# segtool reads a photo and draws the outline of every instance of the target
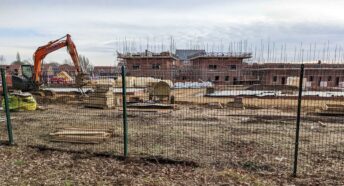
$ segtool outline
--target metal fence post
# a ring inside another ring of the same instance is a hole
[[[293,176],[296,177],[297,173],[298,160],[299,142],[300,124],[301,114],[301,110],[302,92],[303,85],[304,69],[304,64],[301,64],[300,74],[299,85],[298,99],[297,112],[296,129],[295,143],[294,158]]]
[[[122,79],[122,101],[123,111],[123,136],[124,148],[123,153],[124,151],[124,157],[127,157],[128,155],[128,129],[127,116],[126,99],[126,70],[124,66],[121,67]]]
[[[9,102],[7,92],[7,87],[6,80],[5,69],[2,68],[1,71],[2,82],[3,92],[4,99],[5,105],[5,109],[4,107],[6,114],[6,121],[8,134],[9,142],[10,145],[14,144],[12,128],[11,121],[10,111],[9,106]]]

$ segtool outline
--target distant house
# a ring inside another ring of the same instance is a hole
[[[21,65],[19,64],[14,64],[10,65],[1,65],[0,68],[4,68],[6,70],[7,74],[16,74],[21,75],[22,71],[21,73]]]
[[[0,69],[1,68],[5,69],[6,73],[6,80],[8,87],[11,87],[12,85],[12,79],[11,75],[21,75],[22,73],[21,69],[21,65],[19,64],[13,64],[11,65],[0,65]],[[0,76],[0,85],[1,87],[2,80]]]
[[[58,73],[59,73],[60,69],[59,71],[59,66],[54,64],[43,64],[42,67],[42,77],[43,81],[47,81],[53,77]]]
[[[115,76],[116,74],[116,67],[112,66],[94,66],[93,72],[94,76]]]
[[[120,61],[123,61],[126,66],[128,76],[145,77],[152,77],[162,79],[174,79],[176,76],[178,71],[177,69],[181,64],[179,59],[173,54],[169,52],[154,53],[147,50],[142,53],[118,53],[118,57]]]
[[[67,72],[72,78],[75,78],[77,71],[76,73],[76,68],[72,65],[66,64],[62,64],[64,65],[61,65],[58,67],[60,72],[63,71]]]

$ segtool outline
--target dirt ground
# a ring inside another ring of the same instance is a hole
[[[1,172],[0,179],[1,185],[106,185],[258,185],[342,185],[342,181],[327,179],[323,177],[305,176],[294,178],[287,175],[267,175],[241,168],[221,168],[213,166],[206,166],[200,167],[176,163],[160,162],[137,159],[122,160],[114,157],[102,156],[98,156],[87,154],[45,150],[20,146],[8,147],[10,146],[0,146],[0,158],[1,162],[0,167]]]
[[[0,159],[5,163],[0,165],[0,171],[6,173],[0,175],[0,181],[9,185],[37,185],[43,183],[50,185],[156,185],[217,185],[221,184],[234,185],[343,185],[344,169],[344,126],[342,117],[320,117],[304,111],[301,120],[298,178],[291,178],[294,151],[296,112],[294,103],[287,100],[273,100],[253,98],[244,99],[245,110],[225,107],[220,109],[206,103],[214,102],[227,103],[232,98],[213,98],[197,97],[198,91],[177,91],[173,92],[179,102],[175,109],[147,111],[137,110],[128,110],[129,160],[124,161],[121,157],[123,153],[123,133],[122,112],[119,108],[104,110],[85,108],[76,101],[66,97],[58,98],[57,103],[43,101],[42,105],[47,109],[28,112],[12,112],[12,119],[15,147],[0,146]],[[76,144],[50,141],[49,133],[65,127],[114,129],[114,135],[108,140],[99,144]],[[313,100],[304,105],[303,110],[311,111],[321,108],[323,104],[337,101],[321,100]],[[6,130],[3,124],[0,128],[0,140],[6,139]],[[197,104],[184,104],[192,101]]]
[[[0,167],[1,172],[0,179],[1,185],[103,185],[271,185],[282,184],[295,181],[301,183],[304,181],[299,179],[291,180],[286,179],[282,181],[273,177],[263,177],[251,173],[242,169],[237,169],[225,168],[221,169],[213,167],[197,167],[179,164],[159,163],[153,161],[139,160],[119,160],[113,157],[95,156],[86,154],[70,153],[46,150],[42,151],[34,148],[0,146],[0,158],[1,162]]]

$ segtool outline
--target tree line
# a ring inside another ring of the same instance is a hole
[[[81,66],[87,73],[91,73],[92,72],[94,67],[90,61],[87,57],[83,55],[79,55],[79,61]],[[30,61],[26,60],[22,60],[19,52],[17,52],[16,56],[16,60],[10,63],[13,65],[15,64],[22,65],[27,64],[31,64]],[[65,59],[63,62],[63,64],[74,65],[71,59]],[[56,62],[48,62],[44,64],[48,64],[56,66],[62,65],[60,63]],[[4,56],[2,55],[0,55],[0,62],[1,64],[5,62],[6,60]]]

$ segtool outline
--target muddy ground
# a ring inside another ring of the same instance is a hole
[[[342,118],[310,116],[303,115],[300,139],[299,178],[295,179],[290,177],[292,170],[295,134],[295,113],[288,110],[278,110],[274,108],[252,109],[231,109],[227,108],[219,109],[196,105],[179,105],[173,110],[152,112],[128,111],[129,139],[129,154],[131,158],[145,158],[128,162],[118,159],[123,153],[122,112],[118,109],[101,110],[88,108],[75,104],[56,104],[51,103],[43,105],[48,109],[29,112],[12,112],[13,130],[17,147],[0,146],[1,161],[6,163],[0,165],[2,171],[7,173],[0,176],[0,180],[9,183],[36,184],[44,182],[51,184],[114,184],[170,185],[172,183],[189,185],[206,184],[243,184],[247,183],[260,185],[293,184],[322,184],[339,185],[343,184],[344,170],[344,127]],[[115,129],[114,137],[102,143],[90,145],[51,142],[48,134],[64,127],[97,128],[108,128]],[[2,125],[1,132],[1,139],[6,138],[6,130]],[[146,159],[167,162],[171,164],[153,163]],[[89,155],[93,153],[98,154],[98,156]],[[100,158],[99,154],[107,155]]]

